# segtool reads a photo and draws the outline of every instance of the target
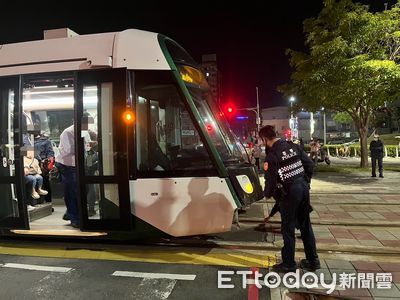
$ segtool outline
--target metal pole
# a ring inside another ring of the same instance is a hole
[[[291,117],[291,121],[293,119],[293,115],[292,104],[294,102],[290,101],[290,107]]]
[[[326,145],[326,115],[324,110],[323,117],[323,123],[324,139],[324,145]]]
[[[258,134],[258,133],[260,129],[260,120],[261,122],[260,117],[259,106],[259,102],[258,87],[256,87],[256,93],[257,109],[256,117],[257,131],[257,136]]]

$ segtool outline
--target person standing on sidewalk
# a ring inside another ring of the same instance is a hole
[[[283,273],[296,271],[295,252],[295,228],[297,223],[301,232],[301,237],[303,241],[306,259],[301,260],[300,267],[306,270],[313,271],[320,268],[320,262],[317,254],[315,238],[310,220],[310,215],[311,209],[309,187],[314,168],[314,164],[304,151],[301,150],[299,146],[289,141],[285,141],[277,137],[273,126],[267,125],[261,129],[259,134],[269,151],[264,164],[265,178],[265,182],[264,197],[269,198],[273,197],[279,184],[282,186],[283,197],[279,204],[281,216],[281,230],[284,242],[284,245],[281,251],[282,257],[282,263],[273,266],[273,271]]]
[[[257,170],[260,170],[260,158],[262,153],[262,149],[258,139],[257,141],[254,145],[252,152],[252,156],[255,160],[255,165],[257,168]]]
[[[318,154],[320,150],[321,146],[318,139],[317,138],[313,138],[309,145],[310,145],[310,156],[312,161],[314,162],[315,166],[318,164]]]
[[[380,178],[383,178],[383,164],[384,146],[382,142],[379,138],[379,135],[375,134],[374,136],[374,140],[370,142],[371,161],[372,167],[372,176],[370,177],[376,177],[376,161],[378,161],[378,165],[379,175]]]

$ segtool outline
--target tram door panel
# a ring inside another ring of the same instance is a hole
[[[127,146],[126,135],[127,127],[122,118],[127,105],[126,86],[126,70],[114,70],[86,72],[78,73],[78,83],[76,109],[76,116],[78,165],[78,181],[80,199],[81,225],[81,230],[126,230],[130,228],[131,220],[127,155]]]
[[[22,138],[20,135],[21,119],[20,91],[19,84],[20,80],[18,76],[8,78],[0,78],[0,164],[0,229],[6,228],[11,229],[27,229],[29,226],[27,212],[23,196],[24,177],[22,173],[20,157]]]

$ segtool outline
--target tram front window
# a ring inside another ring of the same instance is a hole
[[[177,175],[180,171],[187,175],[192,171],[198,173],[204,171],[206,175],[214,172],[213,165],[197,130],[193,123],[191,118],[183,103],[182,97],[170,72],[166,71],[142,71],[135,73],[137,94],[136,99],[136,122],[137,166],[139,173],[143,176],[150,176],[156,172],[159,174],[163,172]]]
[[[197,65],[191,56],[179,45],[172,40],[166,39],[165,44],[168,51],[176,65],[180,73],[181,77],[190,93],[193,100],[200,114],[207,132],[225,164],[234,163],[249,162],[248,156],[243,146],[230,130],[226,120],[214,100],[207,82],[203,73],[196,67]]]
[[[207,129],[207,131],[218,151],[221,157],[225,163],[234,162],[243,162],[248,161],[247,155],[243,147],[230,130],[222,113],[214,101],[208,85],[202,72],[190,66],[179,66],[180,71],[182,78],[185,83],[200,114]]]

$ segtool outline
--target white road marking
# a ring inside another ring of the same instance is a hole
[[[140,284],[136,289],[133,295],[135,299],[164,299],[162,300],[168,299],[174,288],[178,280],[162,279],[143,278]]]
[[[7,263],[3,265],[0,267],[7,268],[23,269],[27,270],[46,271],[51,272],[66,273],[74,269],[71,268],[59,267],[46,266],[36,265],[23,264],[11,263]]]
[[[150,273],[140,272],[120,271],[115,271],[111,276],[130,277],[142,278],[161,279],[184,280],[189,280],[193,281],[196,277],[196,275],[188,274],[179,274],[159,273]]]

